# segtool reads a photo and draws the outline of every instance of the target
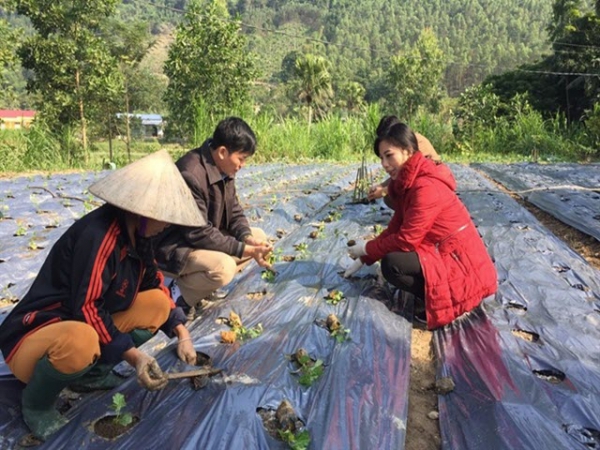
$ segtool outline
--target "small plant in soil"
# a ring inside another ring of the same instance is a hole
[[[329,223],[333,222],[341,219],[341,214],[339,211],[335,211],[335,210],[329,212],[327,217],[324,220],[324,222]]]
[[[18,227],[13,236],[23,236],[25,235],[27,230],[27,226],[22,222],[18,222]]]
[[[288,444],[289,448],[293,450],[307,450],[310,443],[310,435],[307,429],[300,432],[294,433],[289,430],[281,431],[283,430],[278,430],[278,432],[282,441]]]
[[[375,224],[374,227],[374,232],[376,236],[377,236],[382,233],[383,229],[382,225],[378,224]]]
[[[225,323],[230,326],[231,331],[221,331],[221,343],[232,343],[238,341],[236,340],[242,341],[255,338],[262,334],[263,330],[262,324],[259,323],[256,327],[248,328],[243,326],[240,316],[233,311],[231,311],[228,319],[221,319],[223,323]]]
[[[257,412],[263,421],[263,425],[270,436],[286,443],[290,449],[297,450],[306,450],[310,443],[310,435],[304,424],[297,416],[291,404],[288,400],[283,400],[276,410],[270,409],[258,408]]]
[[[274,270],[270,269],[265,269],[261,274],[261,278],[267,282],[270,283],[274,283],[276,278],[276,273]]]
[[[343,292],[339,290],[333,290],[329,292],[325,298],[327,303],[332,305],[336,305],[340,302],[345,299]]]
[[[127,412],[123,412],[123,409],[127,406],[126,400],[124,395],[120,393],[113,394],[111,407],[115,413],[115,415],[113,419],[116,424],[123,426],[127,426],[133,422],[133,416]]]
[[[294,249],[298,252],[297,258],[295,259],[306,259],[309,253],[308,250],[308,246],[305,242],[294,245]]]
[[[327,316],[325,322],[325,326],[329,331],[331,336],[335,338],[338,343],[342,343],[347,340],[350,340],[349,333],[350,333],[350,329],[344,327],[339,320],[335,314],[331,314]]]
[[[102,418],[96,421],[93,426],[94,432],[101,437],[108,439],[113,439],[120,436],[130,429],[139,419],[128,413],[122,411],[126,406],[126,401],[124,396],[120,393],[113,394],[111,408],[114,412],[114,415],[110,415]]]
[[[319,359],[314,360],[306,350],[301,348],[289,358],[295,363],[298,369],[291,373],[299,374],[298,382],[304,386],[311,386],[323,373],[323,361]]]
[[[28,248],[32,250],[37,250],[38,248],[38,246],[35,240],[35,236],[32,236],[28,244]]]

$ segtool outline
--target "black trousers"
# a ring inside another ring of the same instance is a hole
[[[396,287],[402,290],[413,294],[416,298],[415,310],[424,309],[424,303],[425,281],[421,265],[418,256],[415,252],[393,252],[388,254],[382,259],[381,264],[382,274],[387,281]]]

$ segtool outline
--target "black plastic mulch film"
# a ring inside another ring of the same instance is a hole
[[[275,449],[287,447],[267,434],[256,408],[275,409],[283,399],[288,399],[311,435],[310,449],[402,449],[405,443],[410,357],[410,310],[405,316],[389,312],[390,292],[376,285],[374,268],[363,268],[352,281],[343,279],[339,273],[352,262],[347,256],[346,241],[373,234],[375,223],[384,226],[391,215],[379,205],[349,205],[356,167],[325,164],[289,167],[275,164],[248,167],[237,181],[238,191],[252,225],[262,227],[270,237],[281,236],[275,245],[280,255],[296,255],[294,262],[277,261],[275,283],[270,283],[261,277],[262,270],[252,263],[230,286],[230,294],[210,307],[190,328],[196,349],[211,356],[214,365],[225,370],[202,389],[193,391],[188,380],[171,381],[165,390],[153,394],[140,389],[132,375],[121,387],[110,392],[86,394],[65,413],[72,421],[38,449],[60,449],[75,445],[92,449],[164,448],[169,449]],[[452,376],[456,386],[453,392],[439,398],[440,424],[444,449],[600,448],[600,289],[598,272],[549,233],[525,209],[472,169],[451,165],[459,182],[459,190],[496,262],[500,280],[499,294],[485,301],[484,307],[433,334],[439,377]],[[0,237],[0,287],[3,298],[20,297],[26,291],[52,243],[78,217],[94,204],[84,189],[101,174],[75,174],[0,181]],[[26,430],[19,409],[21,383],[13,379],[2,361],[0,384],[0,448],[16,448]],[[142,419],[126,434],[111,442],[94,434],[92,423],[109,413],[113,393],[122,392],[127,400],[127,410]],[[300,385],[287,356],[302,347],[325,364],[324,374],[308,388]],[[240,314],[246,327],[263,326],[264,332],[254,339],[229,345],[219,343],[219,332],[229,329],[216,321],[233,310]],[[142,348],[156,357],[165,371],[178,371],[187,369],[175,356],[175,343],[160,333]],[[338,342],[316,323],[334,312],[349,331],[349,340]],[[323,299],[332,289],[342,290],[346,299],[334,307]],[[131,375],[132,369],[121,363],[117,372]],[[306,250],[298,251],[294,246],[305,242]],[[308,237],[312,231],[320,231],[315,239]]]

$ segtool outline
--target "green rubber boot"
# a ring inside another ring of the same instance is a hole
[[[56,370],[49,361],[46,355],[36,363],[32,377],[22,393],[22,413],[25,422],[37,439],[44,440],[64,426],[69,421],[54,408],[55,402],[63,388],[67,387],[72,381],[80,377],[90,370],[89,367],[79,372],[72,374],[64,374]]]
[[[96,363],[86,374],[73,382],[69,386],[70,389],[75,392],[80,393],[90,392],[100,390],[110,390],[121,385],[125,379],[115,374],[112,370],[114,366],[113,364]]]
[[[154,334],[148,330],[144,329],[135,329],[129,333],[133,341],[136,348],[139,347],[152,338]]]

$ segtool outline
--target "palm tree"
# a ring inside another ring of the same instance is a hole
[[[297,90],[297,94],[300,100],[306,103],[308,107],[308,127],[312,122],[312,115],[313,105],[332,96],[333,92],[332,87],[328,61],[324,58],[320,56],[310,54],[306,54],[297,58],[295,64],[295,75],[298,83]]]

